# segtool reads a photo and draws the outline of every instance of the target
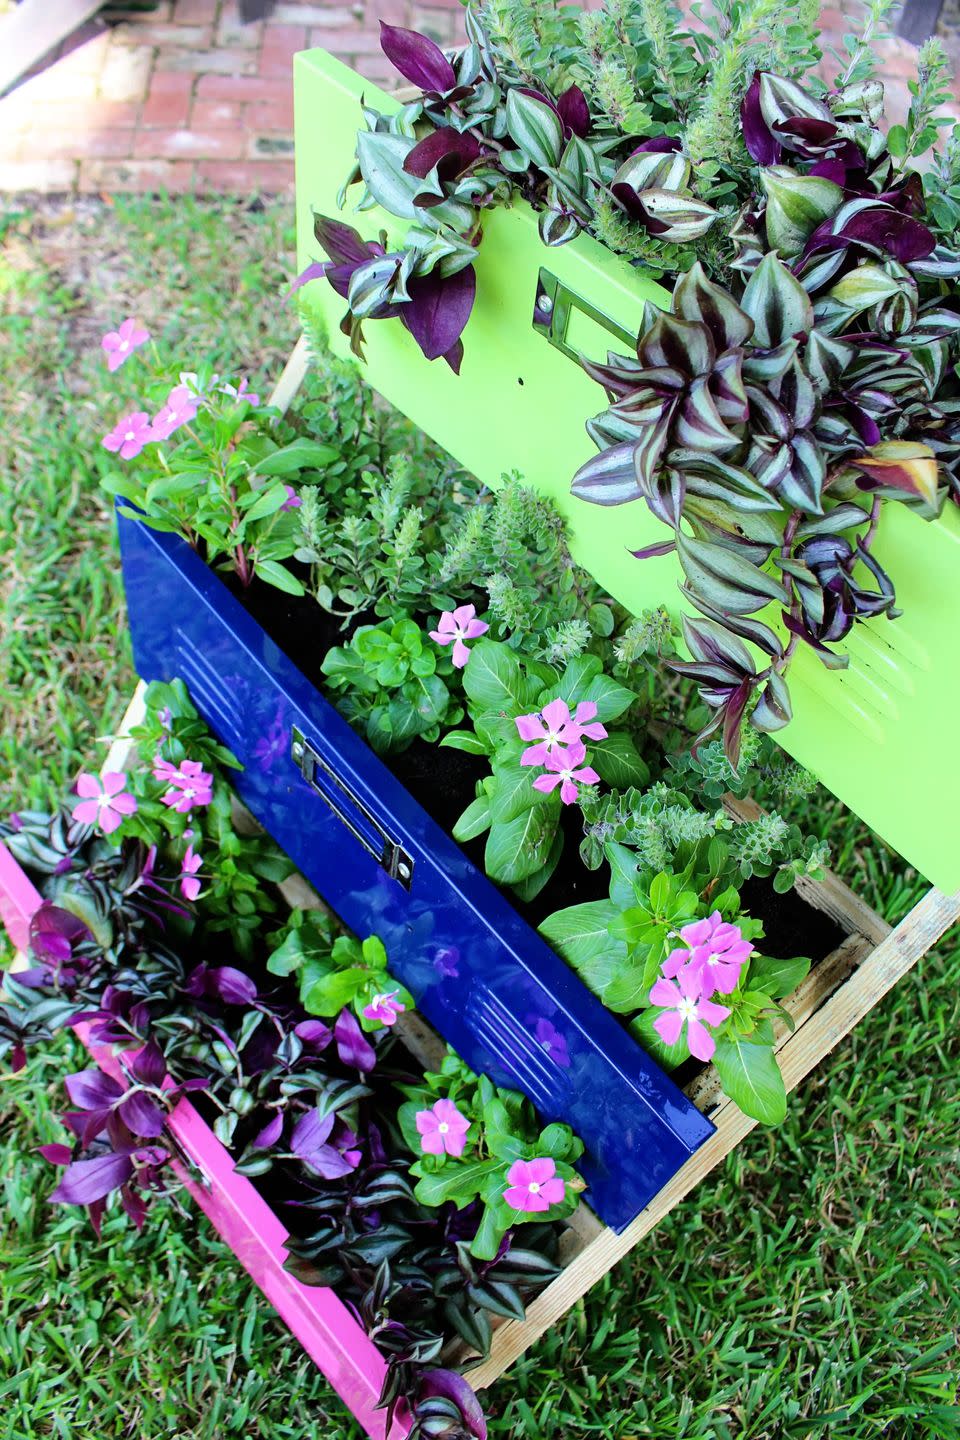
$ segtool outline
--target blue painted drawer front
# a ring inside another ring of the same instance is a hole
[[[588,1147],[581,1166],[592,1207],[605,1223],[618,1230],[626,1226],[715,1129],[467,858],[183,541],[118,517],[136,669],[147,680],[182,677],[206,722],[246,767],[234,782],[241,798],[335,911],[360,935],[377,933],[387,947],[391,969],[412,992],[422,1013],[473,1068],[526,1093],[544,1117],[569,1123]],[[351,830],[301,775],[290,754],[295,727],[368,812],[351,807],[327,775],[320,782],[347,809]],[[397,843],[413,870],[408,887],[370,854],[378,825]]]

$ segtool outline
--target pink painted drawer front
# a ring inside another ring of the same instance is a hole
[[[406,1440],[410,1421],[396,1420],[387,1436],[384,1412],[375,1408],[386,1370],[384,1360],[342,1301],[329,1289],[305,1286],[283,1269],[287,1231],[247,1178],[236,1174],[229,1155],[191,1103],[183,1098],[169,1115],[168,1130],[187,1164],[177,1164],[177,1173],[207,1217],[350,1410],[374,1440]],[[0,842],[0,916],[14,945],[20,950],[28,944],[30,919],[42,899],[6,847]],[[107,1047],[90,1045],[87,1025],[77,1025],[76,1032],[100,1068],[124,1083],[119,1061]]]

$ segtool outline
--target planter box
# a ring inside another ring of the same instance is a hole
[[[399,322],[367,322],[363,374],[376,389],[488,484],[512,469],[555,500],[570,523],[574,555],[613,595],[634,612],[662,603],[679,611],[678,564],[673,556],[638,562],[627,551],[663,538],[663,528],[641,501],[611,510],[572,500],[568,486],[575,469],[595,451],[583,422],[604,407],[604,394],[560,345],[600,355],[608,348],[629,349],[647,299],[665,305],[669,295],[587,235],[554,250],[541,244],[533,211],[521,204],[486,214],[477,270],[477,302],[464,335],[465,357],[459,378],[443,361],[428,363]],[[950,891],[960,884],[960,843],[953,818],[960,806],[960,770],[943,758],[941,717],[957,704],[955,614],[960,603],[960,512],[953,506],[933,524],[895,503],[885,507],[874,552],[895,580],[903,617],[859,624],[846,644],[851,664],[846,671],[827,671],[805,646],[790,671],[795,720],[776,739],[932,882]],[[399,104],[321,49],[298,54],[294,65],[299,268],[322,256],[313,237],[313,212],[337,215],[337,194],[353,162],[361,99],[388,113]],[[346,303],[322,280],[303,291],[307,311],[327,329],[333,351],[350,353],[338,325]],[[383,228],[399,239],[407,226],[376,208],[356,214],[348,207],[342,217],[371,239]],[[534,313],[545,290],[555,299],[547,327],[533,328]],[[909,777],[910,804],[904,804],[903,778]]]
[[[386,1372],[386,1363],[351,1312],[332,1290],[305,1286],[283,1269],[287,1231],[248,1179],[235,1173],[232,1159],[191,1103],[184,1097],[172,1111],[166,1127],[181,1160],[174,1168],[201,1210],[373,1440],[404,1440],[410,1426],[397,1419],[387,1436],[384,1411],[375,1409]],[[30,919],[42,899],[8,850],[0,842],[0,916],[16,949],[27,948]],[[100,1067],[123,1084],[124,1074],[109,1047],[89,1044],[89,1026],[79,1025],[74,1029]]]
[[[181,1173],[197,1203],[373,1440],[404,1440],[409,1427],[400,1420],[386,1437],[383,1412],[375,1409],[385,1364],[354,1318],[332,1291],[305,1286],[282,1269],[286,1230],[248,1180],[233,1173],[231,1159],[188,1100],[181,1100],[171,1114],[168,1130],[184,1160]],[[829,914],[847,934],[843,944],[819,963],[785,1005],[797,1027],[777,1026],[778,1059],[789,1091],[796,1087],[960,915],[960,894],[948,898],[933,889],[894,931],[839,881],[830,875],[822,882],[803,881],[799,888],[811,906]],[[583,1202],[571,1219],[563,1250],[564,1272],[528,1306],[524,1322],[508,1321],[496,1328],[491,1355],[468,1372],[476,1389],[488,1386],[670,1212],[756,1125],[721,1094],[714,1069],[707,1065],[686,1089],[689,1099],[711,1115],[717,1129],[643,1212],[621,1235],[602,1225]],[[24,947],[39,896],[10,853],[0,843],[0,914],[16,947]],[[91,1049],[97,1064],[120,1079],[119,1067],[105,1046]],[[120,741],[103,768],[123,768],[127,760]],[[736,801],[734,813],[750,814],[749,802]],[[309,903],[309,897],[296,893],[296,904]]]
[[[392,971],[413,994],[421,1012],[472,1068],[525,1093],[547,1120],[565,1120],[584,1141],[586,1154],[580,1166],[593,1208],[615,1231],[624,1229],[712,1132],[713,1127],[422,808],[313,685],[307,681],[186,542],[119,517],[120,539],[135,661],[144,680],[183,678],[203,719],[245,766],[235,781],[238,794],[336,913],[362,937],[375,932],[385,943]],[[540,1019],[557,1033],[555,1058],[533,1034]]]

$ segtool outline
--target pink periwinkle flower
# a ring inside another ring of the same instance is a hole
[[[129,460],[138,455],[148,443],[156,439],[148,414],[144,412],[132,412],[119,420],[113,430],[102,438],[102,446],[112,453],[118,453],[122,459]]]
[[[202,863],[202,857],[194,852],[192,844],[187,847],[181,866],[180,887],[181,892],[188,901],[196,901],[201,889],[201,881],[196,877]]]
[[[172,388],[161,410],[153,417],[152,424],[153,438],[157,440],[165,440],[183,424],[191,422],[196,416],[199,405],[199,397],[191,391],[187,385],[179,385]]]
[[[706,1026],[718,1026],[732,1013],[727,1007],[714,1003],[703,994],[700,975],[685,968],[680,971],[676,981],[660,976],[651,989],[649,998],[652,1005],[664,1008],[664,1012],[654,1020],[654,1028],[666,1045],[674,1046],[687,1026],[687,1042],[692,1056],[704,1061],[709,1060],[715,1052],[715,1041]]]
[[[78,823],[98,826],[107,836],[119,827],[125,817],[134,814],[138,808],[136,798],[125,789],[128,776],[123,772],[106,772],[101,778],[85,772],[79,776],[76,789],[81,801],[73,808],[72,817]]]
[[[368,1005],[363,1008],[363,1014],[365,1018],[377,1021],[388,1027],[393,1026],[396,1022],[398,1015],[404,1012],[406,1007],[403,1003],[396,999],[397,990],[376,994]]]
[[[446,1153],[456,1158],[462,1157],[470,1122],[449,1099],[440,1099],[429,1109],[419,1111],[415,1118],[423,1152],[428,1154],[439,1155]]]
[[[593,721],[597,711],[596,702],[581,701],[572,715],[565,700],[557,699],[548,703],[541,712],[517,717],[515,721],[521,740],[536,742],[522,755],[521,764],[525,766],[541,766],[547,764],[548,758],[581,741],[584,736],[593,740],[603,740],[608,733],[602,723]]]
[[[559,784],[562,803],[566,805],[573,803],[579,796],[578,784],[594,784],[599,782],[600,776],[591,766],[580,767],[586,756],[586,749],[581,741],[568,748],[551,753],[546,760],[546,773],[539,775],[533,782],[533,788],[543,793],[551,793]]]
[[[672,951],[663,965],[662,974],[670,980],[686,970],[699,976],[702,994],[710,996],[715,993],[730,994],[738,987],[743,968],[753,949],[752,943],[744,939],[738,926],[723,921],[719,912],[714,912],[709,917],[689,924],[680,930],[679,936],[687,948],[678,948]]]
[[[109,332],[102,337],[101,346],[107,357],[108,368],[110,372],[116,371],[136,349],[149,340],[149,331],[138,326],[138,322],[133,318],[128,318],[122,323],[117,331]]]
[[[512,1164],[507,1174],[508,1187],[504,1190],[504,1199],[511,1208],[527,1212],[542,1212],[563,1201],[566,1189],[565,1182],[557,1175],[555,1161],[547,1156],[530,1160],[519,1159]]]
[[[287,498],[284,503],[280,506],[280,511],[292,511],[302,506],[302,499],[297,493],[293,486],[285,483],[284,487],[287,493]]]
[[[477,639],[489,630],[489,624],[476,618],[475,605],[459,606],[451,612],[443,612],[440,617],[437,630],[429,632],[431,638],[440,645],[453,644],[452,660],[455,667],[463,669],[469,660],[470,652],[465,641]]]
[[[257,407],[260,402],[259,394],[247,390],[248,381],[245,377],[240,380],[238,387],[226,382],[219,386],[220,392],[240,401],[245,401],[253,407]]]
[[[204,771],[200,763],[186,759],[178,766],[157,756],[154,761],[153,774],[155,778],[168,784],[169,788],[161,798],[162,803],[181,813],[188,813],[194,808],[209,805],[212,799],[213,776]]]

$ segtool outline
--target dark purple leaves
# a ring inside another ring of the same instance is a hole
[[[277,1144],[283,1133],[283,1114],[277,1111],[251,1142],[251,1148],[258,1150],[270,1148]]]
[[[134,1174],[134,1162],[130,1153],[110,1153],[69,1164],[50,1200],[56,1203],[88,1205],[107,1196],[111,1192],[127,1182]]]
[[[347,1065],[364,1072],[372,1071],[375,1067],[376,1059],[375,1051],[364,1035],[357,1020],[351,1011],[344,1009],[340,1013],[334,1028],[334,1034],[340,1059]]]
[[[355,266],[364,263],[374,253],[382,253],[382,248],[364,240],[355,229],[341,222],[324,216],[316,215],[314,223],[314,236],[332,262],[337,265]]]
[[[62,1166],[70,1165],[72,1159],[72,1150],[67,1146],[57,1142],[38,1147],[41,1155],[51,1163]]]
[[[156,1138],[162,1133],[166,1116],[164,1108],[154,1099],[142,1091],[133,1091],[125,1096],[119,1103],[119,1114],[132,1133],[141,1138]]]
[[[456,86],[456,73],[438,45],[427,36],[380,21],[380,42],[384,53],[399,72],[409,81],[426,91],[447,92]]]
[[[435,131],[419,142],[409,153],[403,163],[403,170],[424,180],[435,166],[440,180],[453,180],[478,159],[482,152],[479,142],[471,132],[459,132],[451,128],[443,128]]]
[[[589,132],[591,123],[589,108],[582,90],[574,84],[561,94],[557,101],[557,109],[564,126],[565,133],[571,133],[581,138],[586,137]]]
[[[488,1430],[483,1412],[475,1393],[464,1377],[456,1372],[445,1369],[435,1369],[423,1373],[419,1399],[426,1400],[436,1397],[452,1401],[456,1406],[468,1431],[477,1440],[487,1440]]]
[[[745,145],[752,158],[759,164],[766,167],[779,163],[781,155],[781,145],[769,128],[763,116],[760,101],[760,75],[756,73],[744,97],[741,107],[741,121]]]
[[[348,1147],[356,1144],[356,1137],[339,1122],[333,1112],[321,1117],[315,1109],[308,1112],[297,1121],[291,1137],[291,1150],[306,1165],[324,1179],[339,1179],[349,1174],[357,1167],[360,1158],[359,1151]]]
[[[83,1111],[109,1110],[124,1094],[123,1087],[116,1081],[97,1068],[66,1076],[65,1083],[67,1093],[72,1103]]]
[[[682,147],[679,138],[663,135],[649,138],[641,142],[630,154],[634,155],[644,153],[678,153]]]
[[[133,1076],[139,1083],[156,1088],[161,1086],[166,1075],[166,1065],[164,1057],[156,1042],[151,1040],[142,1049],[135,1058],[131,1067]]]
[[[75,946],[85,940],[92,939],[91,933],[86,925],[73,914],[46,901],[37,910],[32,918],[30,926],[30,945],[34,957],[55,966],[62,964],[71,958]]]
[[[444,357],[453,352],[472,311],[476,290],[476,277],[474,267],[470,265],[451,276],[443,277],[436,268],[429,275],[416,277],[409,282],[410,301],[397,309],[405,324],[428,360]]]
[[[295,1028],[294,1032],[304,1045],[319,1050],[326,1049],[333,1037],[333,1029],[319,1020],[308,1020],[298,1024]]]
[[[237,969],[228,966],[211,968],[202,963],[191,972],[184,987],[184,992],[191,997],[216,999],[230,1005],[249,1005],[257,1000],[257,990],[253,981]]]

